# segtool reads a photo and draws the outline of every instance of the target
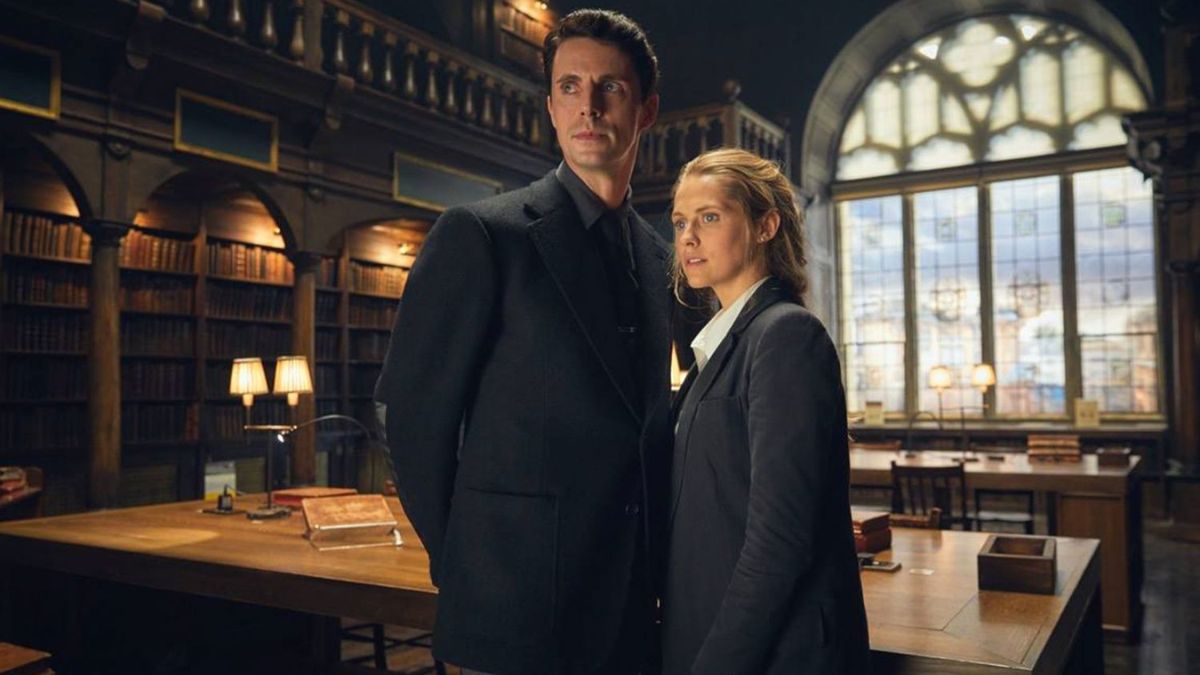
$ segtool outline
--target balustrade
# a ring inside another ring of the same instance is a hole
[[[686,162],[700,154],[716,147],[735,147],[745,149],[778,163],[787,175],[790,170],[790,139],[786,130],[758,114],[738,100],[729,103],[710,105],[664,113],[660,115],[655,125],[644,133],[640,146],[636,178],[652,180],[668,180],[673,178]]]
[[[438,41],[389,16],[350,0],[227,0],[214,4],[212,0],[190,0],[170,6],[169,12],[178,19],[256,47],[281,58],[328,73],[352,77],[359,87],[372,88],[455,121],[478,127],[545,152],[543,90],[538,85],[479,58]]]

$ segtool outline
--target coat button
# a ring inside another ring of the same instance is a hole
[[[640,511],[640,507],[638,503],[634,502],[626,505],[624,511],[626,516],[633,516],[637,515]]]

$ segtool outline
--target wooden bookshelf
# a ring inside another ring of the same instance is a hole
[[[4,208],[0,224],[0,260],[3,308],[0,312],[0,458],[0,465],[27,453],[27,449],[35,448],[38,452],[82,457],[85,447],[87,362],[81,358],[87,351],[90,238],[72,216],[9,204]],[[5,197],[29,204],[37,196],[9,194]]]
[[[155,196],[122,240],[119,252],[120,384],[112,389],[120,398],[122,462],[120,504],[196,498],[206,459],[233,458],[240,477],[261,476],[261,442],[247,444],[243,434],[244,410],[239,399],[227,394],[232,359],[247,356],[261,356],[270,382],[276,356],[293,352],[296,273],[271,220],[242,218],[235,207],[171,193],[163,201]],[[46,500],[49,514],[83,508],[88,458],[88,389],[91,240],[75,217],[22,199],[0,202],[0,453],[11,460],[44,465],[64,492]],[[338,254],[317,260],[312,368],[315,414],[348,413],[375,427],[371,396],[388,346],[394,315],[414,256],[398,254],[393,240],[349,231]],[[252,413],[254,423],[283,424],[291,420],[283,398],[257,397]],[[407,251],[420,245],[420,232],[404,232]]]

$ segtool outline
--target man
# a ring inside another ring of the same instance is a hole
[[[434,638],[434,658],[487,673],[638,673],[650,660],[654,589],[662,524],[670,450],[668,386],[668,247],[629,206],[629,185],[641,133],[655,122],[657,60],[642,30],[627,17],[608,11],[582,10],[567,15],[545,41],[544,62],[549,88],[547,107],[565,158],[558,168],[529,187],[445,212],[434,225],[408,280],[375,399],[386,406],[386,430],[403,505],[428,551],[439,596]]]

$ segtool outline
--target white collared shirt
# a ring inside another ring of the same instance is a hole
[[[765,276],[753,284],[728,306],[717,312],[695,337],[690,345],[693,350],[698,371],[702,371],[709,359],[725,338],[743,308],[753,294],[769,278]]]

